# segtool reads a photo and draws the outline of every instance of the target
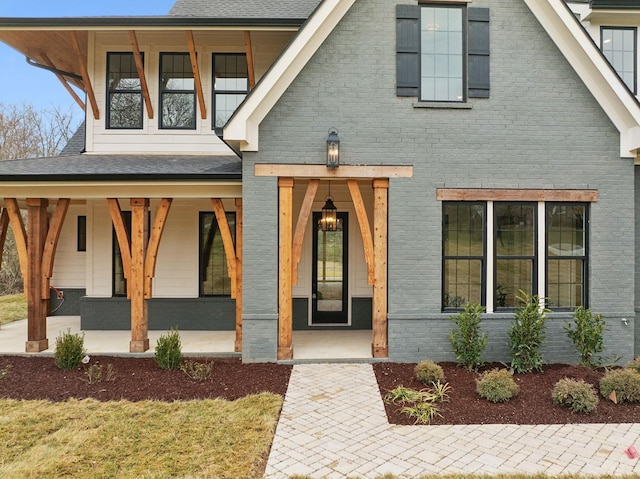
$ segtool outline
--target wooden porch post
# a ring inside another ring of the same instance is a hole
[[[131,331],[130,352],[144,352],[149,349],[148,326],[148,302],[144,295],[145,285],[145,261],[148,233],[149,198],[133,198],[130,200],[131,210],[131,271],[128,278],[131,303]]]
[[[236,240],[235,244],[236,260],[236,287],[235,310],[235,316],[236,320],[235,325],[236,329],[235,348],[235,352],[242,352],[242,263],[243,241],[243,211],[242,198],[235,198],[236,212]]]
[[[293,190],[294,182],[293,178],[279,178],[278,182],[279,192],[279,244],[278,307],[278,343],[277,358],[280,360],[293,359],[292,332],[292,266]]]
[[[28,216],[27,250],[28,262],[27,304],[28,314],[28,330],[26,346],[26,352],[39,352],[48,349],[48,340],[46,336],[46,321],[48,305],[48,299],[44,299],[42,275],[42,261],[48,225],[47,212],[48,200],[41,198],[27,198]]]
[[[388,219],[388,197],[389,179],[384,179],[373,179],[374,201],[374,274],[373,297],[373,326],[372,353],[374,358],[388,357],[387,324],[387,291]]]

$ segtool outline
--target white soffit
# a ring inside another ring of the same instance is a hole
[[[635,158],[640,147],[640,107],[604,58],[589,36],[578,23],[570,9],[564,4],[563,0],[523,0],[536,17],[603,109],[620,133],[620,155],[624,157]]]
[[[258,151],[259,139],[259,125],[307,63],[352,6],[356,0],[324,0],[304,25],[292,42],[281,55],[236,112],[224,129],[223,139],[232,143],[239,142],[239,146],[242,151]]]

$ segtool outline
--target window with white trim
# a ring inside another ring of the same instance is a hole
[[[545,298],[547,307],[556,310],[569,310],[579,306],[587,307],[588,235],[588,203],[511,201],[443,201],[443,268],[442,309],[446,311],[462,309],[467,303],[484,304],[488,312],[513,309],[518,306],[520,291]]]

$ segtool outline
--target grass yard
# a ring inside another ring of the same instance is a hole
[[[21,293],[21,294],[10,295],[4,296],[0,296],[0,325],[27,318],[27,304],[25,295]]]
[[[60,402],[0,400],[0,477],[16,479],[39,478],[119,478],[183,478],[250,479],[261,478],[283,401],[279,395],[264,393],[235,401],[211,400],[166,403],[153,401],[135,402],[101,402],[90,400]]]

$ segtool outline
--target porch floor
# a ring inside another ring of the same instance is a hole
[[[56,338],[63,332],[79,333],[84,332],[85,347],[89,354],[128,356],[153,356],[158,338],[167,331],[149,330],[149,350],[144,353],[129,353],[130,330],[92,330],[80,331],[80,316],[54,316],[47,319],[47,337],[49,341],[49,348],[41,353],[25,353],[25,343],[27,339],[27,320],[22,320],[0,326],[0,355],[28,355],[53,356]],[[371,359],[371,330],[360,331],[293,331],[294,362],[337,360],[363,360]],[[187,356],[208,356],[217,357],[242,356],[234,351],[235,331],[198,331],[181,330],[180,334],[183,353]]]

